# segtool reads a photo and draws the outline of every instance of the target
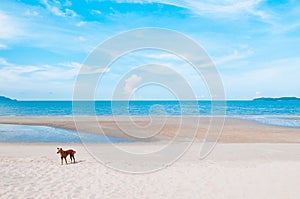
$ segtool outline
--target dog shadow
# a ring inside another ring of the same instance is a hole
[[[85,160],[79,160],[74,163],[71,164],[79,164],[87,161]]]

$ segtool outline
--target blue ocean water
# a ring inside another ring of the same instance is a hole
[[[152,114],[153,115],[167,115],[171,116],[182,115],[195,115],[208,116],[212,114],[212,104],[214,104],[214,110],[225,110],[226,112],[220,111],[220,114],[225,114],[229,117],[252,120],[267,124],[292,127],[300,127],[300,100],[283,100],[281,101],[229,101],[217,103],[215,104],[210,101],[128,101],[116,101],[76,102],[73,104],[72,101],[20,101],[0,102],[0,116],[70,116],[74,114],[79,115],[135,115],[140,116]],[[74,113],[72,108],[74,104]]]
[[[115,143],[122,142],[131,142],[133,141],[126,140],[119,138],[93,134],[87,133],[82,132],[78,133],[75,131],[58,128],[46,126],[42,126],[20,125],[0,124],[0,142],[36,142],[59,143],[79,143],[83,142],[86,143],[102,143],[111,142]]]

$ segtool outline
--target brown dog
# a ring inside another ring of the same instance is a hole
[[[75,163],[75,159],[74,154],[75,156],[76,151],[75,151],[71,149],[70,149],[66,151],[65,151],[61,148],[57,148],[57,154],[60,153],[61,157],[61,163],[63,166],[63,160],[64,158],[67,165],[67,160],[66,158],[69,154],[70,156],[71,162],[72,164],[72,158],[74,163]]]

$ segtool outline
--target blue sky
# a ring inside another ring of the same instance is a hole
[[[0,5],[0,94],[14,98],[26,100],[35,99],[56,99],[65,100],[72,99],[74,84],[81,65],[93,49],[109,38],[121,32],[137,28],[154,27],[171,29],[183,33],[201,45],[214,62],[223,82],[227,99],[251,99],[255,97],[266,96],[276,97],[281,96],[300,96],[299,71],[300,61],[300,2],[295,0],[286,1],[282,0],[247,0],[243,1],[231,0],[208,0],[204,1],[188,0],[172,0],[131,1],[121,0],[117,1],[85,0],[70,1],[48,0],[1,0]],[[96,93],[97,99],[109,99],[119,79],[123,76],[125,72],[141,64],[159,63],[175,68],[188,80],[198,99],[209,99],[209,94],[202,79],[198,77],[178,58],[160,51],[145,51],[131,54],[117,61],[103,77],[102,86]],[[124,84],[124,89],[130,91],[138,91],[133,95],[139,99],[153,98],[158,99],[169,98],[171,93],[156,86],[135,90],[134,83],[139,80],[139,76],[133,74],[128,77],[127,85]]]

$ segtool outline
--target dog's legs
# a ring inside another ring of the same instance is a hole
[[[61,157],[61,165],[63,165],[63,157]]]
[[[68,164],[67,161],[66,157],[64,158],[66,163],[67,164]]]
[[[72,154],[71,159],[73,159],[73,163],[75,163],[75,156],[73,155]]]
[[[75,163],[75,156],[73,155],[71,156],[73,160],[73,163]]]
[[[71,154],[70,157],[71,162],[72,164],[73,157]]]

